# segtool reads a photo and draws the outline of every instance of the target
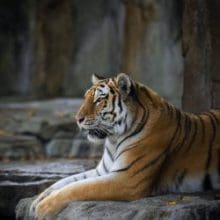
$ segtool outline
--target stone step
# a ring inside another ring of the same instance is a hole
[[[90,169],[95,166],[97,162],[94,160],[59,160],[55,161],[44,161],[20,162],[0,163],[0,219],[15,219],[15,208],[20,199],[33,196],[41,192],[50,185],[59,179],[63,178],[72,174],[79,173],[84,171]]]

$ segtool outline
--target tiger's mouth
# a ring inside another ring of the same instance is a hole
[[[100,139],[103,139],[107,137],[107,133],[106,133],[103,131],[99,129],[90,129],[88,133],[90,136],[96,137]]]

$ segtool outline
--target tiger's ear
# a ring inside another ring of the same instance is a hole
[[[105,78],[97,75],[98,74],[93,74],[92,77],[92,83],[95,84],[99,81],[104,79]]]
[[[128,75],[124,73],[120,73],[117,77],[117,82],[119,89],[120,92],[124,99],[125,98],[129,95],[129,94],[131,90],[131,86],[132,84],[131,80]]]

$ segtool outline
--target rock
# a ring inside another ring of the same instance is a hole
[[[184,84],[183,101],[182,101],[184,110],[194,112],[204,112],[211,108],[220,109],[220,103],[219,98],[220,94],[220,73],[219,75],[220,66],[219,57],[220,45],[218,40],[220,36],[220,25],[219,27],[220,19],[219,13],[220,7],[220,2],[217,0],[211,1],[189,0],[184,1],[184,8],[182,28],[183,47],[184,63]]]
[[[31,134],[39,137],[40,139],[47,140],[51,139],[58,131],[70,132],[71,130],[73,136],[78,133],[79,129],[74,121],[74,115],[77,111],[80,105],[82,100],[78,99],[52,99],[54,100],[37,101],[14,103],[0,103],[0,128],[6,132],[10,133],[23,134]]]
[[[0,95],[16,94],[23,96],[41,97],[45,98],[57,96],[70,96],[80,97],[91,84],[90,79],[92,73],[103,73],[106,77],[118,72],[129,72],[137,79],[148,84],[173,103],[180,105],[182,93],[182,78],[183,62],[181,44],[181,33],[182,1],[171,0],[167,1],[139,0],[100,0],[95,2],[88,0],[81,1],[77,0],[54,1],[50,0],[33,2],[29,0],[24,0],[21,2],[4,4],[0,9],[0,14],[8,19],[2,19],[0,26],[1,34],[0,43],[2,50],[0,57]]]
[[[87,138],[86,134],[82,132],[77,133],[74,137],[73,139],[68,137],[71,137],[69,133],[61,132],[59,132],[53,136],[55,137],[45,145],[46,151],[46,155],[49,157],[55,157],[76,158],[100,158],[103,152],[103,146],[101,145],[94,144],[88,141]]]
[[[0,160],[8,160],[27,159],[38,159],[44,157],[44,152],[41,143],[36,137],[24,135],[0,135]]]
[[[82,172],[96,166],[96,161],[92,160],[72,160],[74,161],[66,160],[59,160],[55,162],[53,161],[49,161],[25,162],[20,162],[0,163],[0,219],[13,219],[15,216],[15,207],[20,199],[36,195],[43,191],[46,188],[57,180],[76,173]]]
[[[184,86],[183,107],[186,111],[199,112],[206,111],[211,108],[212,102],[213,102],[211,94],[212,84],[210,80],[210,75],[212,67],[210,64],[211,48],[211,40],[209,30],[209,14],[207,6],[208,2],[204,1],[194,0],[186,0],[184,4],[185,4],[185,8],[183,16],[183,44],[185,60],[184,77]]]
[[[122,72],[128,73],[136,79],[146,84],[151,87],[167,100],[176,106],[181,107],[182,89],[183,82],[182,78],[183,66],[184,62],[182,54],[181,38],[182,12],[183,10],[182,1],[177,1],[173,0],[167,1],[156,0],[158,1],[146,0],[142,0],[140,1],[124,1],[124,9],[125,11],[122,56]]]
[[[67,157],[69,156],[69,152],[71,148],[72,144],[72,140],[70,139],[52,139],[46,146],[46,155],[49,157],[58,157],[62,156],[63,157]]]
[[[53,99],[55,100],[34,101],[30,102],[10,103],[0,103],[0,152],[2,152],[0,158],[5,159],[30,159],[43,157],[79,157],[83,158],[88,157],[100,157],[102,150],[101,146],[94,147],[87,139],[85,135],[79,130],[74,118],[74,114],[78,109],[82,100],[78,99]]]
[[[53,217],[54,220],[60,220],[64,219],[68,220],[77,219],[82,220],[86,219],[95,220],[99,220],[103,219],[110,220],[120,219],[121,220],[144,220],[148,219],[155,220],[196,220],[207,219],[218,220],[220,217],[220,196],[217,200],[214,193],[208,193],[207,194],[189,195],[166,195],[160,196],[150,197],[135,201],[129,202],[100,201],[96,201],[74,202],[70,203],[65,209],[60,212],[57,216]],[[30,205],[34,198],[28,198],[20,201],[16,208],[16,215],[17,219],[28,220],[27,213]]]
[[[58,132],[54,134],[53,138],[56,139],[72,139],[73,135],[73,133],[71,130],[70,132],[64,131],[58,131]]]
[[[103,146],[101,145],[96,145],[89,142],[85,139],[78,139],[76,138],[73,140],[72,147],[69,153],[69,157],[71,157],[76,158],[74,157],[81,158],[100,158],[102,156],[103,152]]]

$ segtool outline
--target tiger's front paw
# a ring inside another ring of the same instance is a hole
[[[38,219],[36,214],[36,210],[39,203],[52,193],[52,190],[48,189],[47,190],[40,194],[32,203],[29,210],[29,219],[32,220],[36,220]]]
[[[36,204],[34,204],[32,211],[31,209],[32,219],[35,220],[45,220],[53,219],[53,215],[54,216],[65,206],[62,200],[59,199],[58,193],[55,192],[48,196],[40,202]]]
[[[30,207],[28,216],[30,220],[36,220],[37,219],[35,214],[37,203],[38,205],[37,199],[35,199],[32,203]]]

